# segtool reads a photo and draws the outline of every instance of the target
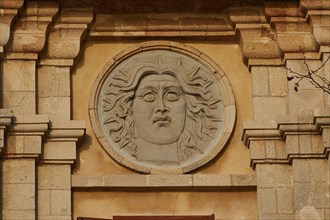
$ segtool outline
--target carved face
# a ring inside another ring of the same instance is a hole
[[[135,126],[135,133],[137,137],[142,139],[147,142],[162,145],[174,143],[178,140],[185,126],[186,114],[186,102],[183,91],[177,79],[170,75],[149,75],[142,78],[137,88],[133,102],[133,118]]]

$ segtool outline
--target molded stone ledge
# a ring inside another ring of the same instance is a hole
[[[322,159],[327,158],[330,151],[329,138],[330,140],[330,113],[329,109],[314,109],[314,116],[295,116],[278,118],[277,122],[273,121],[263,121],[249,122],[245,123],[242,140],[243,140],[244,144],[250,148],[251,162],[251,166],[255,168],[255,165],[259,163],[291,163],[294,158],[318,158]]]
[[[67,121],[51,122],[51,126],[49,130],[49,134],[47,135],[46,140],[44,144],[44,150],[43,154],[41,158],[41,163],[50,163],[73,164],[76,159],[76,149],[79,141],[83,141],[82,140],[85,134],[86,126],[86,121]]]
[[[117,190],[128,191],[153,191],[157,190],[161,191],[166,190],[180,190],[197,191],[201,190],[218,191],[252,191],[256,190],[256,177],[253,175],[225,174],[185,174],[181,175],[119,175],[97,176],[90,176],[72,175],[72,189],[81,191],[90,190]]]
[[[49,119],[48,115],[27,115],[23,114],[21,115],[16,115],[13,119],[13,125],[9,131],[9,135],[25,135],[23,136],[31,135],[44,136],[44,135],[48,130]]]
[[[0,109],[0,155],[2,152],[2,150],[4,146],[4,137],[6,128],[12,123],[13,114],[12,110],[6,109]]]

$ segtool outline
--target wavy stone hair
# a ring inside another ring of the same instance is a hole
[[[123,68],[115,72],[113,77],[108,84],[103,95],[103,112],[105,116],[103,123],[107,128],[111,138],[115,142],[122,148],[124,148],[134,157],[137,148],[135,141],[134,126],[132,106],[136,90],[142,78],[154,74],[164,75],[168,74],[176,78],[183,90],[186,100],[186,120],[185,127],[178,141],[178,148],[179,158],[181,162],[189,158],[196,153],[203,154],[208,142],[215,138],[215,134],[221,120],[220,115],[216,115],[215,111],[218,107],[217,103],[221,100],[215,97],[208,87],[214,82],[207,78],[205,74],[200,74],[200,67],[194,67],[187,70],[183,66],[181,57],[165,62],[159,57],[154,57],[147,59],[135,58],[135,62],[127,68]]]

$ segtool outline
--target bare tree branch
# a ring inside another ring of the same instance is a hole
[[[290,81],[296,79],[298,80],[295,83],[294,91],[298,91],[299,83],[303,80],[309,80],[309,81],[315,88],[320,89],[324,92],[330,94],[330,81],[326,78],[325,77],[320,75],[319,71],[329,62],[330,58],[330,56],[328,56],[326,60],[322,63],[323,64],[316,69],[317,70],[312,70],[308,64],[307,61],[306,57],[304,55],[304,65],[306,69],[306,73],[300,73],[291,69],[292,68],[285,68],[293,75],[287,77],[288,81]]]

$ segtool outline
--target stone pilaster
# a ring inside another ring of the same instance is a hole
[[[243,140],[250,150],[251,160],[251,165],[256,169],[257,175],[257,183],[259,215],[259,219],[301,219],[305,217],[312,216],[316,219],[328,219],[330,206],[328,197],[330,190],[328,159],[330,148],[329,142],[330,138],[329,134],[330,118],[329,109],[325,109],[312,112],[314,116],[301,116],[282,118],[278,118],[277,122],[273,121],[265,122],[250,122],[245,124]],[[268,200],[265,198],[273,198]]]
[[[57,14],[58,7],[56,3],[48,2],[32,2],[27,2],[12,28],[10,32],[9,40],[5,48],[1,64],[3,83],[3,107],[13,110],[13,125],[9,130],[6,140],[6,145],[3,151],[3,186],[2,190],[3,196],[2,215],[3,219],[36,219],[36,202],[37,198],[36,183],[36,161],[38,161],[42,152],[42,140],[45,134],[48,130],[49,117],[46,115],[37,115],[36,94],[36,65],[39,53],[44,47],[47,36],[47,29],[53,18]]]
[[[36,209],[35,202],[37,198],[36,189],[36,160],[38,160],[42,152],[42,139],[48,130],[48,116],[36,115],[25,115],[15,115],[12,126],[8,132],[6,139],[6,146],[3,152],[3,165],[2,169],[3,173],[3,186],[2,191],[3,195],[2,202],[2,215],[3,219],[36,219]]]
[[[75,59],[79,54],[81,43],[84,39],[88,30],[88,25],[93,21],[93,11],[89,9],[68,9],[62,8],[61,13],[55,23],[50,30],[47,46],[38,64],[38,112],[49,115],[51,122],[50,132],[44,144],[44,151],[38,169],[38,219],[72,219],[71,200],[71,166],[76,159],[76,150],[79,140],[84,136],[86,125],[84,121],[75,121],[71,120],[71,70],[75,63]]]
[[[5,54],[4,60],[2,64],[3,74],[3,108],[11,108],[15,114],[36,114],[36,62],[39,53],[43,48],[45,44],[47,28],[58,9],[56,4],[47,2],[29,2],[26,7],[26,9],[19,18],[16,23],[11,35],[12,40],[8,44],[8,48]]]

